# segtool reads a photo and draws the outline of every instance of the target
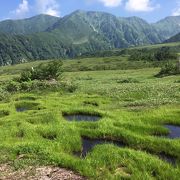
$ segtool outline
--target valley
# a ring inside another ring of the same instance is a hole
[[[156,66],[151,62],[147,63],[140,61],[130,62],[126,56],[116,56],[83,58],[63,61],[63,74],[55,81],[30,81],[18,83],[17,79],[21,73],[27,69],[35,68],[41,63],[45,64],[52,61],[38,61],[10,66],[0,67],[0,73],[1,93],[0,100],[0,123],[1,129],[0,133],[1,149],[1,153],[0,160],[1,164],[9,163],[13,171],[21,172],[24,168],[27,176],[29,167],[47,167],[51,166],[60,167],[71,170],[79,174],[81,178],[96,179],[162,179],[178,179],[180,175],[180,143],[178,134],[172,140],[172,127],[179,128],[180,124],[180,84],[180,75],[172,75],[159,78],[154,76],[160,71],[160,67]]]

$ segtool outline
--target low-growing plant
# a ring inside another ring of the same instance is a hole
[[[0,110],[0,118],[6,116],[8,116],[10,114],[9,111],[5,110]]]
[[[8,100],[10,95],[9,92],[1,88],[0,89],[0,101]]]
[[[16,92],[20,90],[20,83],[16,81],[12,80],[8,82],[5,84],[5,89],[9,92]]]
[[[77,83],[76,85],[74,82],[68,80],[66,81],[61,82],[61,88],[65,91],[67,91],[71,93],[75,91],[76,91],[77,87]]]
[[[139,83],[139,81],[135,79],[131,78],[127,78],[123,79],[119,79],[118,78],[117,83]]]

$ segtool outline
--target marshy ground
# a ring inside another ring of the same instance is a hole
[[[179,136],[173,139],[171,135],[173,133],[168,127],[175,126],[180,127],[180,91],[179,76],[172,76],[161,78],[155,78],[154,76],[160,69],[156,69],[147,68],[136,70],[116,70],[64,72],[64,81],[73,82],[76,86],[76,90],[72,92],[63,92],[57,89],[52,91],[48,90],[29,92],[21,92],[12,94],[7,101],[0,101],[0,162],[2,165],[8,163],[15,170],[19,170],[34,166],[39,167],[50,166],[66,168],[78,173],[82,176],[93,179],[179,179],[180,175],[180,141]],[[1,76],[2,82],[15,76],[20,72],[12,74],[6,68]],[[21,68],[24,66],[20,65],[13,68]],[[0,172],[0,180],[2,173]],[[67,119],[68,114],[70,118]]]

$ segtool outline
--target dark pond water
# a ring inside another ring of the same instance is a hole
[[[180,126],[170,125],[165,125],[165,127],[169,129],[170,133],[166,136],[172,139],[179,138],[180,138]]]
[[[157,156],[159,156],[159,158],[173,165],[174,166],[176,166],[176,158],[165,154],[166,153],[161,153]]]
[[[24,107],[20,107],[16,108],[16,111],[19,112],[23,112],[28,110],[28,108]]]
[[[109,140],[99,139],[94,139],[82,138],[82,151],[80,152],[73,153],[76,155],[80,157],[83,157],[84,158],[87,154],[89,152],[97,145],[102,144],[113,144],[118,146],[119,147],[123,147],[125,146],[122,142]]]
[[[119,141],[108,140],[102,139],[96,139],[82,138],[82,148],[81,152],[74,152],[75,155],[80,157],[85,158],[89,151],[90,152],[96,145],[105,144],[113,144],[117,146],[123,148],[121,147],[125,147],[125,144]],[[173,165],[174,166],[176,166],[176,158],[165,154],[166,153],[161,153],[157,156],[159,156],[159,158]]]
[[[63,115],[63,117],[69,121],[74,121],[72,120],[79,121],[98,121],[101,117],[97,115],[83,114],[69,114],[71,115],[66,114],[68,115]]]

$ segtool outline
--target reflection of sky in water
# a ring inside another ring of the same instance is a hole
[[[179,126],[169,125],[164,126],[169,129],[170,132],[169,133],[168,137],[173,139],[176,138],[180,138],[180,127]]]

